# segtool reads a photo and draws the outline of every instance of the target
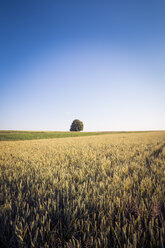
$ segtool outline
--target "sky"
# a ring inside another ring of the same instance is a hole
[[[68,131],[73,120],[80,119],[84,124],[84,131],[112,131],[145,130],[165,130],[165,6],[165,0],[108,0],[23,0],[6,0],[0,2],[0,130],[37,130]]]

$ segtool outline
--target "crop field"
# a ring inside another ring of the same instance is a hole
[[[6,141],[11,140],[15,141],[16,140],[25,140],[42,139],[59,138],[74,137],[89,136],[93,136],[107,134],[107,132],[61,132],[39,131],[35,132],[37,131],[0,131],[0,141]]]
[[[54,248],[63,247],[70,248],[127,247],[131,248],[142,247],[165,247],[165,132],[150,132],[146,133],[131,133],[111,134],[95,136],[56,139],[14,141],[0,141],[0,247],[34,248]]]
[[[91,136],[102,135],[118,133],[126,133],[124,132],[63,132],[37,131],[0,131],[0,141],[6,141],[13,140],[11,141],[20,140],[28,140],[41,139],[60,138],[74,137]],[[133,132],[128,132],[131,133]],[[138,132],[141,133],[143,132]]]

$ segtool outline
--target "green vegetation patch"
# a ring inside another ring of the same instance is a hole
[[[25,140],[42,139],[59,138],[73,137],[86,136],[100,135],[104,134],[108,134],[108,132],[39,132],[21,131],[0,131],[0,141],[5,141],[14,140],[12,141],[19,140]]]

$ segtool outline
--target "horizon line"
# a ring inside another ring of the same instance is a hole
[[[57,131],[53,130],[55,131],[51,130],[28,130],[12,129],[2,129],[4,130],[0,130],[0,132],[16,132],[14,131],[19,132],[77,132],[92,133],[96,132],[100,133],[98,132],[103,133],[112,133],[127,132],[125,133],[130,132],[158,132],[165,131],[165,129],[161,130],[163,129],[158,130],[160,129],[157,129],[153,130],[155,129],[147,130],[149,129],[145,130],[126,130],[128,131],[123,130],[107,131],[59,131],[55,130]]]

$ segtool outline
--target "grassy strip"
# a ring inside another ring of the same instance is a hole
[[[0,131],[0,141],[8,141],[13,140],[11,141],[20,140],[25,140],[42,139],[59,138],[73,137],[86,136],[90,136],[97,135],[106,134],[108,133],[98,132],[25,132],[19,131],[21,132],[15,131],[17,132],[12,131],[6,132],[2,131],[1,133]]]
[[[153,132],[151,131],[135,131],[123,132],[125,131],[117,132],[77,132],[63,132],[37,131],[2,131],[4,130],[0,131],[0,141],[7,141],[26,140],[42,139],[59,138],[73,137],[88,136],[103,135],[110,134],[114,134],[131,133],[140,133]]]

